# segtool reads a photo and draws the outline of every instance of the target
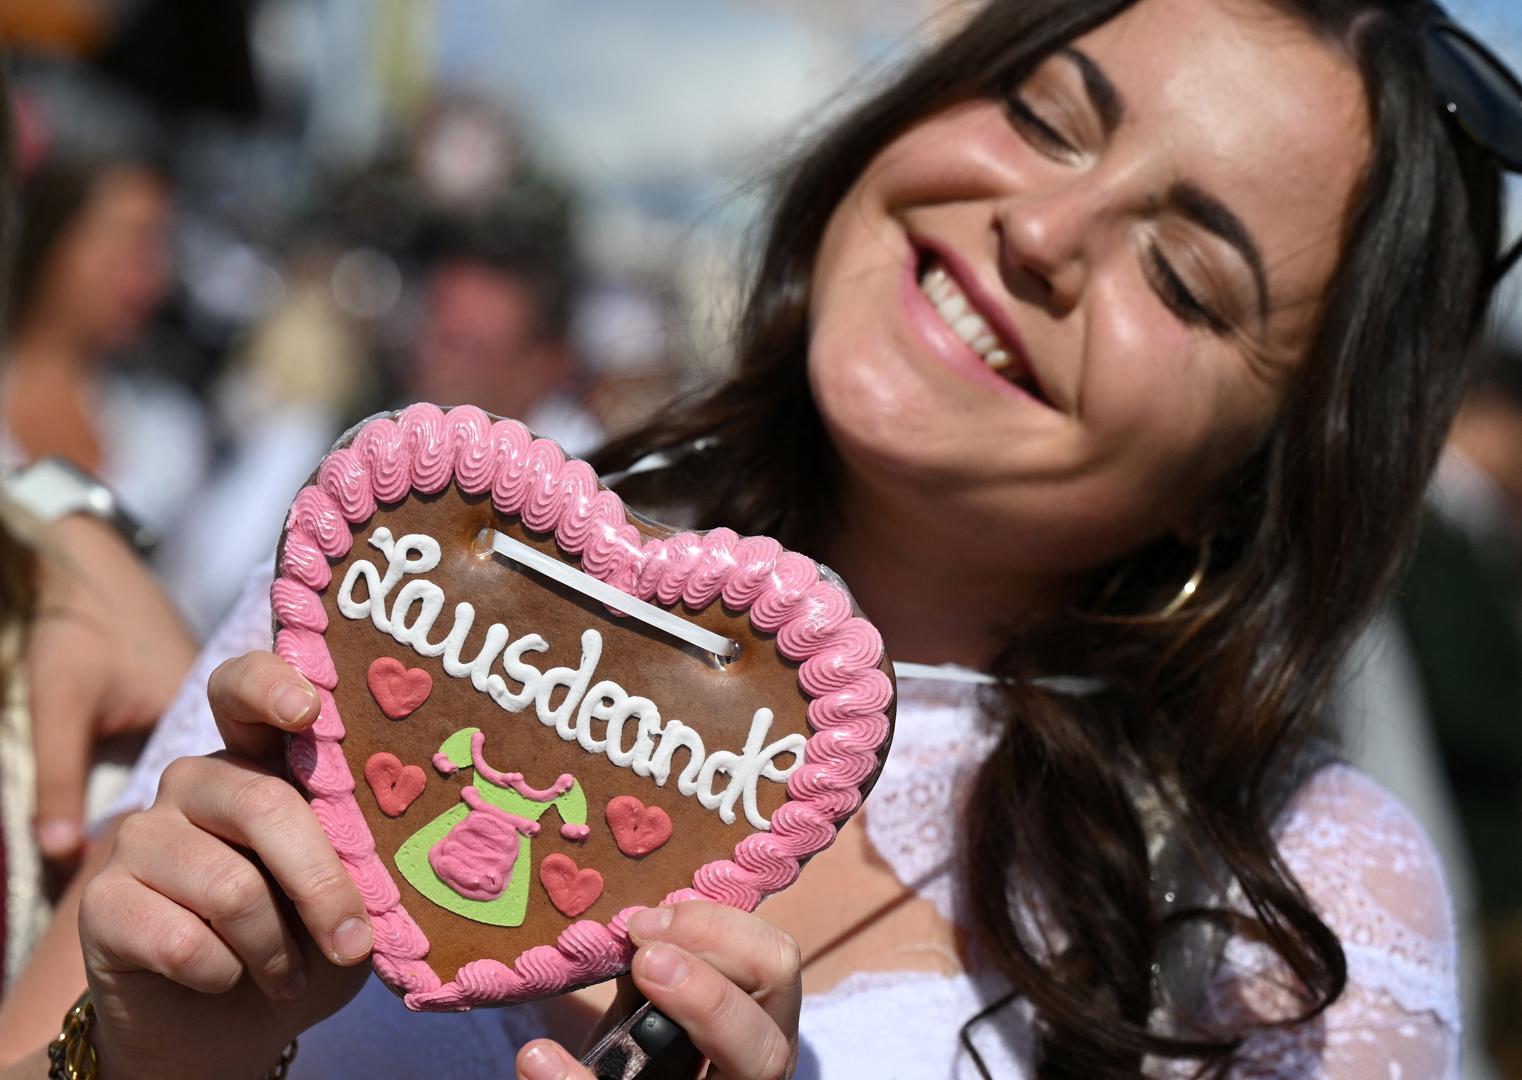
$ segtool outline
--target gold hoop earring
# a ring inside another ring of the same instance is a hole
[[[1211,545],[1211,537],[1207,535],[1200,543],[1198,560],[1194,572],[1168,604],[1159,612],[1156,618],[1167,619],[1174,615],[1184,607],[1194,596],[1203,582],[1208,568]]]

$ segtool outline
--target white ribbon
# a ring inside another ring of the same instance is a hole
[[[492,531],[492,550],[523,566],[724,660],[733,660],[739,653],[739,643],[712,632],[572,567],[498,531]]]
[[[740,652],[738,643],[602,581],[498,531],[492,531],[492,551],[723,660],[733,660]],[[1004,681],[994,675],[953,664],[933,665],[910,662],[895,662],[893,666],[897,678],[920,679],[976,685],[996,685]],[[1067,676],[1037,678],[1034,683],[1052,692],[1074,696],[1087,696],[1104,688],[1103,681]]]

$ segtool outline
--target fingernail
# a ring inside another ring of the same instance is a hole
[[[82,841],[81,829],[76,821],[55,818],[38,821],[35,828],[36,840],[43,854],[50,858],[58,858],[72,854],[77,851]]]
[[[315,691],[308,685],[292,682],[284,682],[273,688],[270,694],[269,703],[274,715],[282,724],[293,725],[300,722],[312,708],[316,707],[318,703]]]
[[[569,1073],[562,1058],[547,1047],[534,1045],[526,1049],[519,1063],[519,1076],[525,1080],[565,1080]]]
[[[369,952],[372,942],[372,933],[369,924],[359,917],[350,917],[342,922],[334,932],[333,943],[334,958],[340,963],[346,963],[359,959]]]
[[[686,977],[688,970],[688,963],[684,955],[674,947],[662,944],[656,944],[643,949],[640,965],[640,974],[646,980],[660,986],[670,988],[678,984]]]
[[[640,944],[660,937],[671,924],[673,913],[671,907],[660,906],[644,909],[636,913],[629,919],[628,926],[631,936]]]
[[[290,973],[277,989],[276,993],[277,997],[283,1000],[293,1000],[299,998],[303,993],[306,987],[306,978],[303,970],[298,967]]]

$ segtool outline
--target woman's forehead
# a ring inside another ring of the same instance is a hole
[[[1105,74],[1124,103],[1124,115],[1114,138],[1134,140],[1178,181],[1189,181],[1225,203],[1250,231],[1262,251],[1276,311],[1297,308],[1321,290],[1335,263],[1343,222],[1369,153],[1368,114],[1362,79],[1349,54],[1267,0],[1144,0],[1072,44]]]

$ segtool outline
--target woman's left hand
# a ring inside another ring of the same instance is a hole
[[[753,914],[700,900],[639,911],[629,922],[630,936],[639,947],[632,964],[633,984],[654,1006],[685,1030],[698,1050],[710,1061],[708,1080],[785,1080],[796,1065],[801,988],[800,953],[794,938]],[[594,1075],[556,1042],[538,1039],[524,1047],[516,1058],[517,1075],[524,1080],[594,1080]]]
[[[29,631],[26,658],[37,775],[35,817],[36,838],[43,856],[54,861],[75,858],[84,839],[85,793],[94,744],[98,738],[149,732],[174,696],[193,661],[197,646],[173,605],[147,567],[111,527],[90,517],[75,515],[57,522],[47,533],[39,558],[37,610]]]

